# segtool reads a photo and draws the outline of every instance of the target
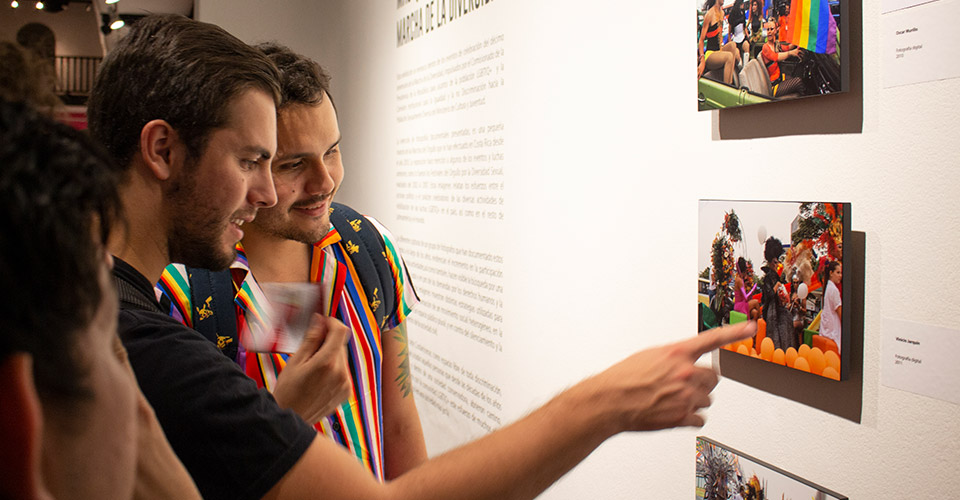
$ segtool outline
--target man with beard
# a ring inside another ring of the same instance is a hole
[[[347,330],[333,320],[318,322],[301,355],[291,359],[278,387],[290,386],[291,399],[262,393],[238,368],[205,339],[162,313],[152,287],[167,264],[174,260],[214,269],[227,267],[235,258],[234,245],[244,235],[240,226],[253,220],[257,210],[277,202],[269,163],[276,150],[276,103],[279,97],[277,68],[262,54],[217,27],[178,16],[151,16],[139,21],[103,62],[89,105],[90,130],[122,168],[120,197],[126,218],[120,235],[111,240],[109,249],[115,257],[114,275],[121,304],[118,329],[143,393],[154,408],[175,452],[190,472],[205,498],[260,498],[296,463],[313,441],[316,433],[294,413],[309,414],[315,378],[328,369],[311,357],[324,336],[334,346],[343,344]]]
[[[244,236],[240,226],[277,201],[269,163],[277,149],[276,102],[279,95],[277,69],[265,56],[214,26],[175,17],[148,17],[138,22],[102,64],[89,109],[91,129],[126,169],[120,197],[129,217],[125,239],[112,240],[111,249],[117,257],[115,272],[122,306],[119,329],[139,381],[175,449],[194,478],[204,498],[448,499],[453,498],[534,498],[608,438],[621,432],[703,425],[700,410],[710,405],[709,394],[718,382],[715,371],[693,365],[702,354],[753,334],[755,327],[751,322],[708,332],[688,340],[639,352],[597,375],[580,382],[519,421],[459,449],[423,463],[390,482],[380,483],[343,448],[325,439],[317,439],[314,430],[292,411],[308,416],[318,409],[302,407],[300,397],[312,404],[322,345],[343,346],[348,329],[332,318],[318,318],[280,376],[274,398],[262,390],[211,342],[162,312],[152,285],[171,261],[217,270],[228,266],[235,258],[235,243]],[[286,381],[303,384],[301,390],[281,391]],[[309,206],[294,205],[308,212],[319,207]]]
[[[229,274],[217,279],[238,281],[226,298],[215,297],[213,315],[237,313],[237,325],[251,325],[270,314],[265,309],[268,299],[258,283],[289,282],[318,283],[329,316],[335,316],[351,328],[346,361],[331,358],[330,405],[316,424],[317,430],[344,446],[379,480],[392,480],[426,460],[426,447],[413,395],[404,319],[418,302],[409,274],[386,229],[373,219],[351,213],[347,234],[340,234],[331,222],[331,203],[343,177],[337,116],[329,91],[329,76],[317,63],[274,43],[257,46],[277,65],[281,75],[282,100],[278,110],[278,155],[272,163],[278,198],[277,206],[261,210],[255,220],[245,228],[243,240]],[[165,270],[157,287],[170,299],[171,314],[188,325],[199,325],[211,309],[203,308],[204,294],[197,295],[193,282],[209,279],[205,273],[176,263]],[[288,357],[285,353],[246,352],[239,348],[233,356],[257,384],[272,391]],[[376,273],[362,274],[357,260],[369,257],[383,259],[378,263],[393,279],[383,284]],[[355,233],[366,229],[377,239],[373,253],[358,249],[363,240]],[[339,390],[340,379],[347,383],[348,392]],[[341,351],[328,350],[331,355],[341,356]],[[341,367],[350,371],[341,377]]]

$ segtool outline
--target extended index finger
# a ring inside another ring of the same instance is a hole
[[[752,321],[748,321],[732,325],[712,329],[688,340],[686,345],[690,350],[690,354],[693,359],[698,359],[701,355],[719,348],[730,343],[752,337],[756,332],[756,322]]]

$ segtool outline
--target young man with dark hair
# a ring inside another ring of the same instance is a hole
[[[278,155],[272,164],[279,204],[261,210],[246,231],[238,251],[243,253],[231,266],[232,275],[244,277],[231,300],[224,300],[214,313],[237,311],[237,323],[249,325],[268,315],[264,308],[268,299],[258,283],[283,282],[317,283],[323,296],[336,297],[326,314],[337,317],[352,329],[347,361],[337,366],[350,367],[344,379],[348,390],[331,394],[331,404],[315,428],[349,450],[378,480],[392,480],[426,460],[427,456],[421,425],[412,392],[405,319],[418,301],[408,272],[387,230],[374,219],[351,212],[346,234],[341,234],[331,221],[331,204],[344,174],[339,143],[341,136],[329,88],[330,76],[315,62],[276,43],[257,45],[279,68],[281,75],[281,103],[278,109]],[[194,296],[193,281],[207,278],[178,264],[168,266],[158,286],[174,303],[172,314],[191,326],[203,321],[187,298]],[[237,359],[258,385],[273,391],[276,375],[282,372],[287,355],[280,353],[240,353]],[[368,254],[394,279],[381,280],[378,273],[363,274],[355,259],[369,259]],[[376,248],[372,254],[358,246],[364,242],[358,231],[368,231]],[[336,388],[338,381],[331,381],[327,387]]]
[[[111,225],[119,220],[120,201],[117,190],[117,174],[106,154],[85,136],[64,125],[54,123],[23,104],[13,104],[0,100],[0,253],[0,287],[7,291],[0,315],[0,375],[4,382],[0,397],[0,498],[21,499],[48,498],[200,498],[189,477],[170,449],[150,409],[139,392],[116,335],[117,297],[109,276],[110,257],[105,248]]]
[[[314,439],[315,431],[283,406],[306,413],[311,402],[316,374],[326,368],[312,359],[316,346],[291,362],[278,384],[292,397],[276,400],[259,390],[235,365],[195,331],[183,327],[161,312],[151,285],[171,260],[213,269],[226,267],[235,257],[234,244],[243,236],[241,225],[254,219],[257,210],[277,202],[269,166],[276,149],[276,102],[279,96],[277,68],[262,54],[217,27],[178,16],[151,16],[139,21],[103,62],[89,106],[90,131],[122,163],[121,197],[127,221],[126,234],[111,241],[120,301],[119,332],[141,387],[167,432],[171,444],[207,498],[260,498],[297,460]],[[318,343],[324,333],[335,346],[346,334],[342,326],[326,320],[312,332]]]
[[[277,146],[275,95],[253,83],[240,86],[233,95],[205,94],[224,101],[224,120],[200,133],[199,149],[191,152],[181,129],[193,120],[175,123],[158,111],[128,101],[166,95],[177,98],[200,93],[187,83],[195,73],[203,85],[222,85],[214,79],[228,77],[218,61],[204,61],[205,52],[235,54],[236,59],[262,60],[266,57],[211,26],[175,18],[145,18],[105,61],[95,89],[97,104],[118,97],[107,90],[118,86],[111,79],[144,79],[138,68],[151,76],[144,94],[127,93],[114,108],[121,114],[136,106],[144,112],[131,121],[136,130],[121,195],[130,222],[127,240],[111,246],[118,258],[115,272],[125,309],[120,314],[120,330],[141,385],[180,456],[206,498],[448,499],[455,498],[533,498],[611,436],[624,431],[649,430],[704,423],[698,412],[710,404],[709,393],[718,381],[712,369],[693,366],[701,354],[754,333],[752,322],[709,332],[689,340],[638,353],[598,375],[577,384],[525,418],[464,447],[427,462],[385,484],[378,481],[341,447],[326,439],[317,439],[312,428],[265,393],[211,342],[162,313],[152,287],[168,263],[178,261],[191,266],[226,267],[234,258],[234,244],[244,236],[239,226],[277,201],[269,165]],[[320,369],[314,365],[321,345],[343,345],[347,327],[328,317],[316,319],[302,347],[290,358],[278,381],[277,398],[286,380],[310,380]],[[106,140],[113,127],[91,126],[97,136]],[[203,258],[203,250],[216,255],[218,266]],[[168,64],[170,59],[183,59],[193,64]],[[113,70],[113,66],[131,68],[130,74]],[[309,382],[299,394],[311,394]],[[92,108],[91,115],[100,116],[104,111]],[[314,204],[290,208],[317,209]],[[207,32],[207,37],[192,36],[197,31]],[[176,93],[159,88],[174,85]]]

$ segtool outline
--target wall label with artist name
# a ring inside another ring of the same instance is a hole
[[[960,366],[954,361],[955,354],[960,348],[960,331],[952,329],[927,325],[895,319],[885,318],[883,324],[883,348],[881,366],[883,385],[955,403],[960,404]]]

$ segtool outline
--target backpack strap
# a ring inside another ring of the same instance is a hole
[[[116,285],[120,307],[122,309],[138,309],[148,311],[163,312],[158,303],[150,301],[145,297],[131,284],[123,279],[114,277],[114,282]]]
[[[383,239],[376,227],[363,216],[348,206],[333,202],[330,220],[341,237],[343,247],[347,250],[347,254],[356,270],[368,301],[368,306],[373,313],[378,326],[382,329],[385,324],[385,319],[390,317],[396,309],[395,280],[387,259]]]
[[[213,272],[205,269],[186,267],[191,289],[191,301],[193,308],[192,315],[194,328],[206,338],[211,341],[231,360],[236,359],[238,350],[237,343],[237,324],[235,300],[235,287],[230,270]]]

